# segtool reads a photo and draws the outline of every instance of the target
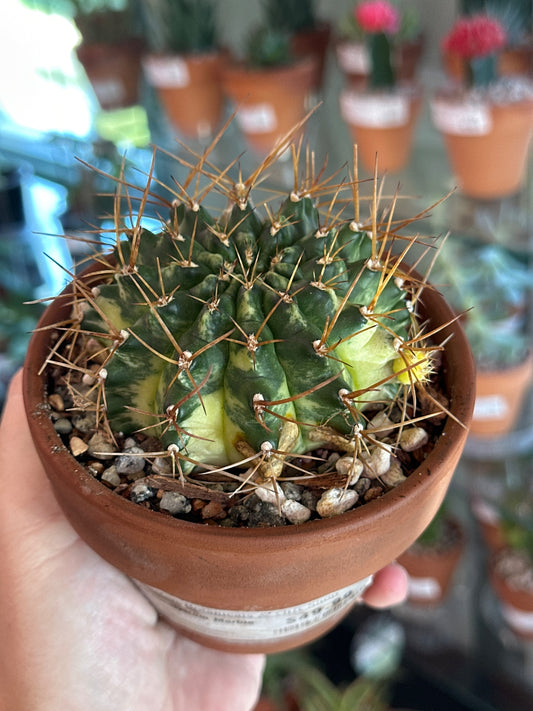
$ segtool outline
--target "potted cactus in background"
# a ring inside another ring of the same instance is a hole
[[[133,6],[130,0],[99,0],[89,3],[79,0],[74,0],[75,9],[74,20],[80,32],[82,40],[76,51],[78,59],[83,66],[90,81],[102,109],[109,110],[131,106],[139,102],[139,86],[141,74],[141,60],[143,48],[143,42],[137,26]]]
[[[409,161],[415,127],[421,104],[421,90],[415,83],[398,81],[392,55],[394,40],[400,29],[402,17],[395,5],[384,0],[365,0],[354,7],[354,18],[365,39],[365,54],[368,58],[368,79],[365,86],[358,88],[352,85],[342,92],[340,98],[341,114],[358,146],[363,166],[372,173],[377,159],[379,173],[401,171]]]
[[[188,139],[200,139],[212,136],[220,126],[224,108],[224,98],[221,81],[221,69],[225,56],[218,44],[215,10],[215,3],[211,0],[149,0],[140,4],[148,52],[143,61],[144,70],[149,84],[154,88],[172,128]]]
[[[533,283],[533,276],[526,259],[497,244],[474,244],[467,241],[448,239],[433,276],[446,297],[458,313],[463,314],[463,324],[477,364],[476,385],[476,403],[470,431],[475,437],[492,439],[506,436],[520,423],[519,419],[527,398],[533,372],[533,363],[528,330],[529,300]]]
[[[489,577],[492,588],[498,599],[503,618],[512,630],[519,636],[528,639],[533,639],[533,494],[528,483],[518,488],[509,490],[500,509],[500,526],[503,548],[493,552],[489,562]]]
[[[317,59],[312,55],[296,57],[292,45],[292,35],[286,29],[270,24],[268,16],[265,23],[252,29],[248,36],[243,58],[234,56],[224,69],[223,82],[227,95],[238,109],[237,120],[248,145],[260,156],[268,155],[277,141],[281,139],[296,123],[304,119],[316,79]]]
[[[318,169],[311,153],[292,141],[296,127],[246,179],[233,163],[218,170],[209,156],[218,139],[195,159],[175,157],[188,176],[167,184],[168,199],[152,189],[151,170],[146,185],[138,189],[118,178],[113,253],[99,255],[47,309],[31,341],[25,366],[24,390],[29,426],[57,497],[76,530],[102,556],[134,579],[165,618],[192,637],[220,649],[275,651],[305,643],[332,627],[359,597],[371,575],[398,556],[421,533],[441,504],[465,442],[473,401],[473,363],[466,338],[442,296],[405,262],[419,240],[407,230],[412,221],[394,219],[394,200],[388,208],[380,204],[377,189],[364,217],[355,178],[337,181]],[[259,188],[271,167],[290,148],[295,178],[290,193],[277,201]],[[140,220],[152,203],[161,227],[151,233]],[[217,193],[227,198],[228,208],[211,215],[206,206]]]
[[[466,16],[475,15],[483,7],[504,26],[507,40],[496,58],[498,76],[517,76],[533,75],[533,56],[531,16],[531,10],[527,11],[527,3],[497,2],[477,3],[461,2],[462,11]],[[468,71],[468,62],[461,54],[446,47],[442,47],[443,65],[446,72],[453,79],[464,82]]]
[[[337,31],[338,35],[335,46],[337,61],[348,85],[357,89],[367,86],[370,80],[371,68],[371,58],[366,37],[368,32],[360,23],[356,14],[356,6],[340,20]],[[400,12],[400,23],[392,39],[391,62],[396,78],[400,81],[412,81],[416,79],[418,66],[423,52],[423,39],[419,15],[414,8],[405,5]]]
[[[526,176],[528,148],[533,130],[533,83],[526,77],[498,77],[498,54],[505,46],[507,38],[504,26],[497,18],[485,13],[480,13],[458,19],[443,41],[443,50],[460,56],[465,61],[464,82],[447,86],[437,92],[431,103],[433,120],[443,137],[452,170],[458,181],[462,192],[467,196],[486,200],[502,198],[517,192],[523,185]]]
[[[290,34],[291,50],[296,57],[311,56],[315,58],[315,77],[313,81],[313,92],[320,92],[323,82],[325,67],[331,34],[331,27],[329,23],[316,17],[315,0],[267,0],[265,6],[266,14],[269,19],[269,26],[283,29]]]
[[[76,49],[77,57],[84,69],[100,105],[103,110],[112,110],[132,106],[139,101],[139,85],[141,74],[141,60],[143,45],[139,30],[136,25],[134,9],[130,0],[30,0],[24,0],[33,9],[38,9],[48,13],[55,13],[72,18],[82,38]]]

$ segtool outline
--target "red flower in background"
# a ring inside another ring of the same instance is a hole
[[[499,21],[484,14],[478,14],[463,18],[457,21],[443,41],[443,49],[457,54],[465,59],[469,59],[486,56],[503,47],[506,42],[506,32]]]
[[[398,10],[390,3],[385,0],[369,0],[360,3],[354,10],[354,15],[357,22],[364,31],[370,33],[378,33],[383,32],[387,34],[394,34],[398,31],[400,23],[400,16]]]

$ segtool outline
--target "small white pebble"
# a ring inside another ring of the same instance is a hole
[[[114,450],[113,446],[105,437],[102,433],[96,432],[89,441],[88,446],[88,453],[92,456],[98,459],[104,460],[113,458],[114,454]]]
[[[348,477],[348,485],[351,486],[357,482],[362,474],[364,469],[364,465],[359,459],[347,456],[338,459],[335,466],[338,473],[344,476]]]
[[[152,468],[153,472],[162,476],[172,476],[172,463],[169,457],[156,457],[152,464]]]
[[[120,477],[114,465],[111,466],[104,470],[101,477],[102,481],[106,482],[112,486],[118,486],[121,482]]]
[[[282,513],[291,524],[299,524],[303,523],[309,519],[311,514],[310,509],[295,500],[290,499],[283,501],[281,508]]]
[[[387,472],[390,466],[391,456],[391,450],[390,445],[381,444],[374,447],[370,454],[366,453],[361,453],[360,457],[363,462],[365,476],[374,479],[382,475]]]
[[[407,479],[402,470],[401,464],[397,458],[393,457],[391,460],[391,464],[388,471],[381,475],[381,481],[387,486],[393,488]]]
[[[286,500],[286,496],[281,488],[273,478],[264,482],[257,486],[255,490],[256,495],[263,501],[268,503],[275,504],[281,503]]]
[[[117,457],[115,464],[118,472],[127,476],[135,478],[138,473],[143,472],[145,464],[144,451],[138,445],[124,450],[123,454]]]
[[[369,423],[367,430],[370,432],[377,432],[380,438],[388,436],[392,432],[394,428],[394,423],[390,419],[384,409],[375,415]]]
[[[177,492],[164,492],[159,503],[159,507],[161,510],[171,514],[189,513],[192,507],[190,501],[183,495]]]
[[[414,451],[427,443],[429,438],[428,434],[422,427],[410,427],[405,429],[404,429],[400,437],[400,445],[403,451],[408,452]]]
[[[329,517],[346,512],[355,505],[359,497],[356,491],[352,489],[346,489],[335,487],[324,492],[317,504],[317,513],[323,518]]]

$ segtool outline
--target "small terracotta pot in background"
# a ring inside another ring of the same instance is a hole
[[[264,528],[230,528],[192,523],[147,509],[117,495],[98,480],[70,454],[55,430],[46,404],[47,379],[39,372],[50,351],[53,331],[48,327],[69,318],[71,285],[46,310],[30,342],[24,369],[24,396],[27,417],[34,441],[59,503],[79,535],[106,560],[137,582],[165,619],[188,636],[213,648],[244,652],[273,652],[305,644],[331,629],[357,600],[371,575],[392,561],[422,533],[443,501],[456,466],[464,448],[473,404],[473,361],[467,339],[440,293],[428,288],[421,299],[429,330],[447,324],[438,335],[446,344],[443,355],[444,386],[453,418],[447,417],[442,435],[424,460],[406,480],[382,496],[344,514],[299,525]],[[82,279],[88,288],[98,285],[101,263],[87,269]]]
[[[449,518],[448,523],[453,533],[453,544],[441,550],[437,547],[432,547],[415,544],[408,549],[398,558],[398,562],[405,567],[409,575],[409,584],[408,601],[416,605],[432,607],[440,605],[446,597],[453,581],[453,577],[463,554],[466,542],[464,532],[460,524],[455,520]]]
[[[439,95],[431,103],[433,122],[442,135],[452,170],[458,181],[461,191],[469,197],[487,200],[497,199],[514,194],[523,186],[526,175],[529,143],[533,134],[533,98],[509,103],[491,103]]]
[[[349,89],[341,93],[340,100],[341,115],[348,127],[353,140],[358,146],[358,155],[364,168],[373,174],[377,155],[379,173],[400,171],[409,163],[417,119],[421,108],[422,98],[418,91],[364,92]]]
[[[111,110],[128,107],[136,104],[139,100],[139,85],[141,73],[142,40],[135,38],[111,45],[107,44],[90,44],[82,43],[76,50],[77,57],[83,67],[92,86],[98,101],[103,110]]]
[[[470,432],[473,436],[481,438],[491,438],[504,436],[513,430],[517,423],[523,408],[529,389],[533,375],[533,357],[531,354],[526,360],[516,366],[500,370],[488,371],[478,369],[475,380],[476,399]]]
[[[499,602],[502,615],[507,624],[518,636],[528,640],[533,640],[533,589],[528,589],[513,586],[510,578],[503,574],[499,568],[503,557],[507,554],[504,549],[494,555],[489,565],[489,578],[491,586]]]
[[[308,56],[290,65],[272,68],[252,68],[240,63],[232,62],[225,66],[222,77],[225,91],[238,109],[236,118],[248,144],[260,155],[266,155],[271,151],[277,140],[286,135],[307,114],[307,101],[316,81],[317,64],[316,59]]]
[[[222,65],[225,60],[225,55],[222,51],[203,54],[178,55],[150,54],[143,59],[144,70],[148,81],[154,88],[171,125],[185,137],[197,139],[212,135],[220,124],[224,107],[224,97],[221,80]]]

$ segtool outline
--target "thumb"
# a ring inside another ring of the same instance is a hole
[[[22,391],[22,371],[18,371],[11,381],[0,426],[0,481],[2,488],[2,495],[0,499],[0,509],[4,507],[6,516],[10,511],[19,520],[38,521],[44,518],[57,517],[61,512],[34,445],[26,419]]]

